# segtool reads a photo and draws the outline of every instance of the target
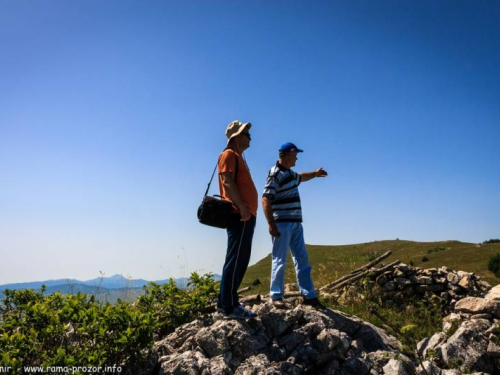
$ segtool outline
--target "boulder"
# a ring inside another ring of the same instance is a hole
[[[448,273],[446,277],[448,281],[449,282],[453,284],[453,285],[457,285],[459,283],[460,279],[460,278],[457,274],[453,273]]]
[[[426,338],[421,341],[417,344],[417,351],[418,355],[424,358],[427,358],[427,353],[430,349],[434,350],[441,344],[446,341],[447,337],[444,332],[439,332],[430,337]]]
[[[473,314],[479,314],[486,313],[498,318],[500,317],[500,301],[490,300],[477,297],[465,297],[457,302],[455,306],[456,311],[468,313]]]
[[[221,355],[217,356],[210,359],[209,370],[211,375],[231,375],[232,371],[231,369],[234,365],[232,354],[228,352]]]
[[[471,288],[473,284],[473,282],[472,278],[470,274],[466,274],[464,275],[463,275],[458,284],[459,287],[461,287],[466,290]]]
[[[208,359],[199,351],[187,351],[179,353],[173,354],[164,359],[160,368],[159,375],[198,375],[204,373],[208,374],[208,369],[210,364]]]
[[[417,369],[416,374],[419,375],[440,375],[442,374],[442,370],[434,363],[430,361],[424,361]]]
[[[486,294],[485,299],[490,300],[496,301],[500,301],[500,284],[494,287]]]
[[[490,326],[489,322],[485,320],[475,320],[473,321],[464,321],[455,333],[442,345],[438,347],[436,351],[438,351],[441,357],[441,364],[449,367],[458,368],[465,370],[490,373],[491,374],[496,373],[497,369],[494,362],[489,360],[487,352],[489,341],[486,336],[485,332]]]
[[[414,371],[413,366],[410,367],[408,363],[405,364],[402,360],[391,359],[383,368],[383,373],[387,375],[409,375],[414,373]]]
[[[209,358],[218,356],[230,350],[230,347],[228,337],[230,333],[234,330],[237,324],[237,321],[225,322],[222,319],[213,325],[213,326],[201,329],[195,336],[195,341],[199,347],[201,347],[207,354]]]
[[[263,354],[258,354],[260,355],[252,356],[245,360],[237,369],[234,373],[234,375],[258,375],[265,374],[270,364],[270,362],[267,357]]]

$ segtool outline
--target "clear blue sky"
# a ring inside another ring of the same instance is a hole
[[[225,254],[226,232],[198,224],[195,214],[218,155],[225,145],[224,128],[233,119],[252,122],[252,146],[245,154],[260,193],[269,168],[276,162],[279,145],[290,140],[306,151],[298,157],[297,172],[324,167],[330,175],[301,185],[306,242],[313,244],[345,244],[397,238],[420,241],[457,240],[477,243],[500,235],[500,1],[154,1],[102,0],[46,1],[2,0],[0,23],[0,284],[56,278],[87,279],[117,273],[150,280],[187,275],[193,270],[221,272]],[[251,263],[269,254],[272,242],[260,207]]]

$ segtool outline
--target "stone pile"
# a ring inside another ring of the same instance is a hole
[[[367,279],[370,280],[368,287],[372,287],[376,284],[380,286],[386,294],[385,299],[390,302],[404,301],[409,297],[415,296],[419,297],[424,295],[431,296],[437,296],[452,308],[460,300],[466,297],[472,296],[483,297],[491,288],[490,284],[482,280],[480,276],[470,273],[462,271],[455,271],[446,267],[427,269],[399,263],[381,274],[374,272],[367,272]],[[341,301],[360,294],[359,286],[364,280],[360,280],[355,284],[348,285],[334,292],[333,297]]]

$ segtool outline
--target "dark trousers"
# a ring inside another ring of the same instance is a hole
[[[235,308],[239,306],[237,291],[242,281],[250,260],[252,240],[256,221],[256,217],[252,216],[247,222],[237,221],[227,229],[228,239],[228,247],[220,285],[220,290],[218,298],[218,306],[222,308],[226,314],[230,314]]]

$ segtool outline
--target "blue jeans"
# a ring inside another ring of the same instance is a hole
[[[316,298],[316,294],[311,276],[311,266],[308,260],[307,250],[305,244],[302,224],[298,222],[278,222],[277,227],[281,237],[273,237],[272,264],[270,293],[271,299],[282,299],[284,295],[285,269],[289,248],[291,251],[295,267],[297,280],[301,294],[306,298]]]
[[[218,300],[218,306],[222,308],[226,314],[232,313],[234,309],[239,306],[239,301],[237,291],[242,281],[250,260],[252,241],[255,226],[256,222],[256,218],[252,215],[247,222],[237,221],[227,229],[228,239],[228,245],[225,262],[223,269]]]

